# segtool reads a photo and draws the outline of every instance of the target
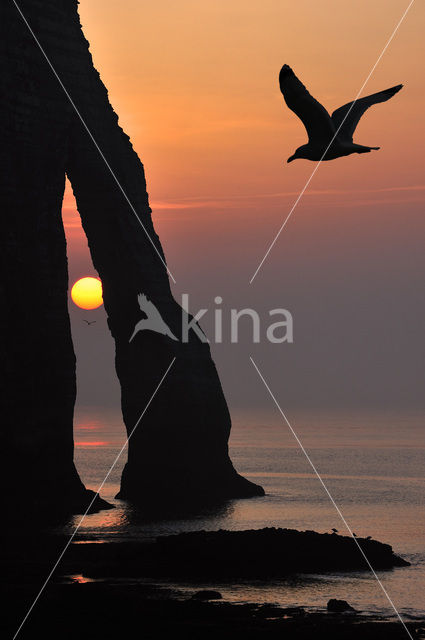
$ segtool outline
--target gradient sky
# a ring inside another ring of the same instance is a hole
[[[382,147],[379,152],[323,163],[252,286],[248,282],[315,165],[302,159],[287,165],[285,160],[307,139],[302,123],[285,106],[277,83],[281,65],[288,62],[313,95],[331,111],[355,97],[408,4],[408,0],[359,0],[350,4],[329,0],[209,0],[197,1],[80,0],[82,25],[111,101],[144,164],[155,223],[176,281],[175,296],[189,292],[192,312],[204,306],[211,309],[201,324],[211,334],[215,295],[222,295],[225,318],[230,307],[259,309],[267,327],[267,310],[281,306],[293,312],[295,344],[289,345],[251,344],[246,331],[240,345],[213,345],[213,352],[231,407],[268,407],[270,402],[248,359],[253,354],[284,407],[423,407],[424,355],[424,221],[425,184],[423,166],[425,91],[423,77],[425,5],[416,1],[364,90],[366,95],[402,82],[406,87],[390,101],[368,110],[357,130],[356,141]],[[103,310],[83,312],[70,303],[79,369],[79,401],[83,404],[106,404],[117,401],[118,389],[113,369],[113,346],[108,334]],[[95,275],[69,188],[63,201],[72,283],[81,276]],[[83,317],[99,320],[88,328]]]

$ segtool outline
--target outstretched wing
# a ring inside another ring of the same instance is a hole
[[[400,84],[391,88],[384,90],[349,103],[339,108],[332,113],[332,120],[336,130],[341,126],[337,136],[342,140],[347,141],[352,141],[354,132],[361,118],[367,109],[371,106],[378,103],[387,101],[399,91],[404,86]]]
[[[309,93],[305,87],[295,75],[293,71],[289,66],[285,64],[280,71],[279,78],[280,88],[287,105],[301,120],[306,128],[310,143],[315,144],[328,144],[331,140],[335,132],[335,128],[327,110]]]

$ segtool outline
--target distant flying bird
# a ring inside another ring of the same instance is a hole
[[[178,340],[164,321],[154,304],[143,294],[138,294],[138,300],[139,306],[142,311],[147,317],[147,319],[142,319],[136,324],[132,335],[129,340],[130,343],[138,332],[144,330],[150,330],[167,336],[176,341]]]
[[[346,104],[333,112],[331,117],[327,111],[308,91],[296,76],[291,68],[285,64],[281,69],[279,77],[280,88],[287,105],[302,121],[307,131],[309,142],[299,147],[292,156],[287,159],[288,163],[296,159],[302,158],[314,161],[325,160],[330,160],[356,153],[365,153],[381,148],[360,145],[353,142],[353,134],[362,116],[370,106],[388,100],[402,88],[401,84],[385,90]]]
[[[96,321],[89,321],[85,319],[82,320],[88,324],[86,325],[90,325],[96,323]]]
[[[331,529],[331,530],[334,534],[338,533],[338,530],[334,528]]]

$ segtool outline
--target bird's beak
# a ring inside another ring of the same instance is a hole
[[[297,158],[295,157],[297,156],[293,155],[287,159],[287,163],[289,163]]]

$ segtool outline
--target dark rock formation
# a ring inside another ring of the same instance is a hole
[[[0,109],[0,198],[1,206],[0,261],[0,295],[2,306],[0,317],[1,360],[0,367],[3,497],[16,512],[53,510],[59,514],[87,509],[94,493],[85,491],[73,464],[73,412],[75,397],[75,362],[67,306],[67,289],[68,283],[65,239],[61,216],[71,112],[52,75],[12,2],[2,2],[1,6],[0,63],[1,90]],[[61,3],[22,2],[23,8],[50,49],[59,41],[65,17]],[[107,506],[99,498],[94,506]]]
[[[146,592],[146,588],[139,584],[93,582],[84,584],[49,584],[18,636],[20,640],[32,640],[39,637],[45,640],[74,640],[77,634],[84,639],[97,640],[134,637],[135,629],[140,629],[139,636],[146,640],[170,639],[174,637],[182,637],[188,640],[260,640],[391,640],[406,640],[407,634],[400,622],[379,616],[343,616],[329,615],[325,612],[308,612],[304,615],[292,614],[286,609],[276,609],[276,615],[265,619],[258,604],[236,604],[225,602],[203,602],[166,597],[159,591]],[[36,587],[32,585],[24,588],[3,583],[0,587],[0,596],[4,605],[2,617],[2,629],[4,638],[13,638],[17,628],[26,612],[25,605],[30,602]],[[423,639],[424,618],[407,620],[406,625],[412,638]]]
[[[370,570],[352,537],[332,534],[322,534],[312,531],[300,531],[289,529],[266,528],[258,530],[237,531],[193,532],[157,538],[158,555],[169,571],[174,571],[196,576],[249,577],[261,578],[280,577],[293,572],[313,572],[347,570]],[[410,565],[394,553],[391,546],[378,541],[358,538],[364,552],[374,568],[379,570]]]
[[[0,196],[2,209],[0,294],[4,306],[0,319],[2,395],[1,403],[3,450],[8,453],[4,469],[12,503],[19,495],[34,506],[59,504],[74,511],[84,509],[92,495],[86,493],[73,464],[72,420],[75,397],[75,363],[67,306],[67,275],[66,246],[61,216],[65,172],[71,181],[95,266],[102,280],[109,325],[116,342],[116,367],[122,389],[122,408],[127,431],[131,433],[173,357],[177,359],[130,442],[128,461],[123,474],[120,497],[143,502],[174,502],[189,498],[201,502],[264,494],[262,488],[237,475],[228,456],[229,412],[208,346],[192,330],[187,345],[151,331],[141,332],[129,343],[136,322],[143,317],[137,302],[137,293],[146,293],[175,335],[182,336],[182,312],[171,293],[162,249],[152,224],[143,166],[120,127],[90,54],[80,26],[76,0],[20,0],[20,7],[137,213],[139,223],[12,2],[1,3],[1,137]]]
[[[371,571],[351,537],[316,533],[312,531],[301,532],[296,530],[267,528],[258,530],[236,531],[189,532],[177,535],[158,537],[155,544],[143,542],[131,543],[78,544],[69,548],[66,559],[67,567],[62,569],[68,574],[81,573],[92,578],[137,577],[188,579],[210,584],[216,581],[246,579],[262,580],[279,579],[294,573],[313,573],[343,571]],[[377,541],[359,539],[370,562],[375,569],[383,570],[410,565],[394,554],[391,546]]]
[[[334,599],[330,599],[327,604],[327,610],[330,612],[340,613],[343,612],[357,612],[348,602],[344,600]]]

